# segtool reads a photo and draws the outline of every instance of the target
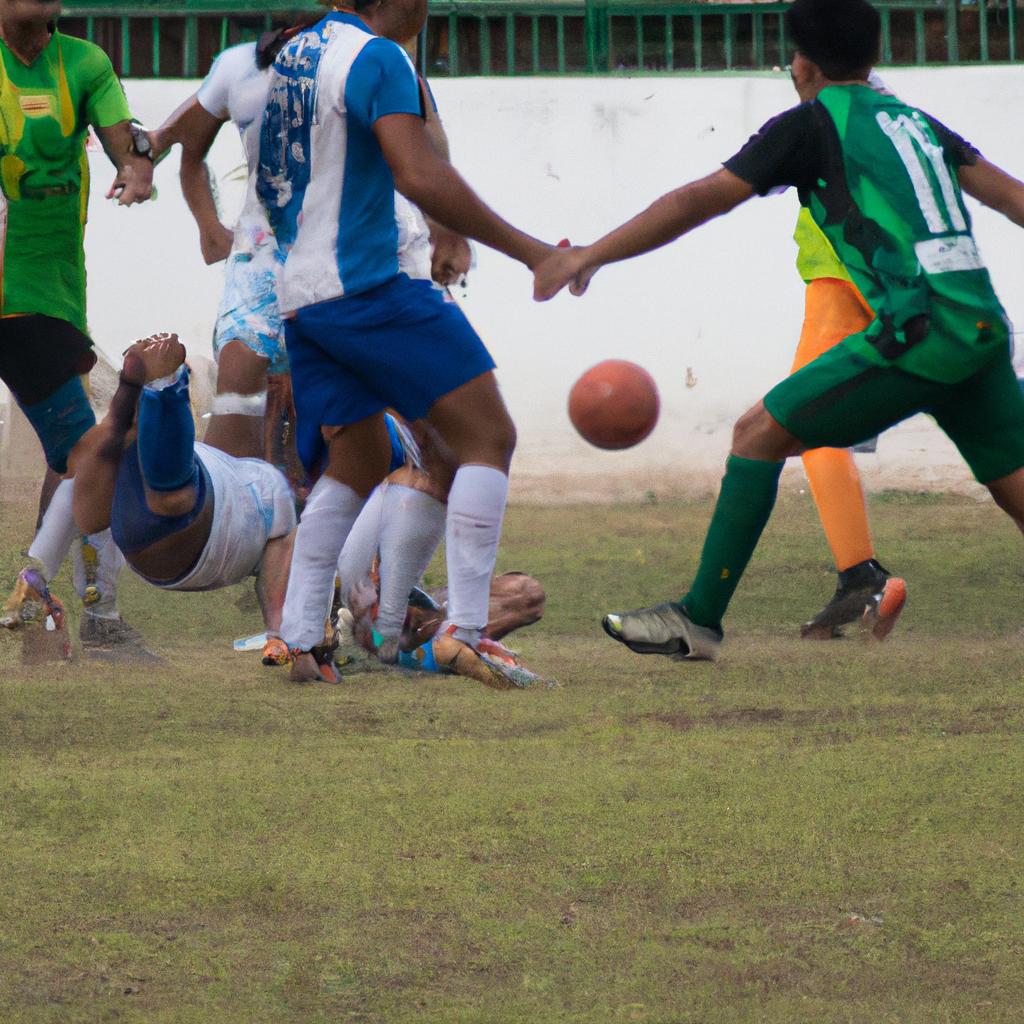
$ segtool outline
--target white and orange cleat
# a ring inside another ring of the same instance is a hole
[[[9,629],[16,629],[23,625],[37,622],[44,623],[48,616],[52,618],[56,629],[64,629],[65,615],[63,603],[51,593],[45,580],[37,569],[28,566],[20,572],[13,591],[5,603],[0,618],[0,626]]]
[[[884,640],[894,627],[907,601],[907,587],[904,579],[890,576],[879,594],[874,595],[866,607],[861,621],[863,631],[875,639]]]

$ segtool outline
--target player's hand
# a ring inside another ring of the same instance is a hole
[[[591,279],[598,267],[588,267],[586,263],[586,247],[559,247],[551,250],[547,256],[534,267],[534,301],[547,301],[568,285],[573,295],[580,296],[584,294]]]
[[[215,225],[200,231],[200,247],[203,258],[208,266],[224,260],[229,256],[233,245],[233,233],[218,221]]]
[[[433,246],[431,265],[431,276],[436,283],[443,286],[453,284],[468,273],[473,259],[468,239],[436,223],[431,226],[431,242]]]
[[[152,195],[153,164],[149,159],[139,157],[125,165],[116,176],[106,195],[106,199],[116,199],[119,205],[128,206],[148,200]]]

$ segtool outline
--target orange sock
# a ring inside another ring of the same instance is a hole
[[[804,452],[803,462],[813,496],[838,572],[875,556],[861,481],[851,453],[847,449],[822,448]],[[806,292],[804,324],[793,367],[793,373],[848,336],[864,330],[874,317],[856,288],[851,282],[827,278],[809,282]]]
[[[847,449],[821,448],[804,452],[803,463],[828,543],[832,551],[837,571],[842,571],[874,557],[874,552],[861,480],[852,455]]]

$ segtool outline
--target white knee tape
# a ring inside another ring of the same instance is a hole
[[[212,404],[211,410],[214,415],[241,415],[261,417],[265,415],[267,402],[267,391],[254,394],[224,393],[215,395]]]

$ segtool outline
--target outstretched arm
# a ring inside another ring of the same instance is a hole
[[[194,95],[171,114],[165,122],[150,135],[157,157],[175,144],[181,144],[180,181],[183,195],[199,229],[201,251],[205,262],[210,265],[224,259],[230,254],[233,238],[232,233],[220,220],[210,184],[209,173],[204,160],[224,121],[209,113]]]
[[[987,206],[1001,213],[1018,226],[1024,227],[1024,184],[1000,168],[980,156],[973,165],[962,165],[958,172],[958,178],[963,190]]]
[[[432,218],[452,230],[489,246],[532,268],[548,251],[550,247],[510,225],[484,204],[456,170],[438,154],[431,143],[421,118],[407,114],[391,114],[378,118],[373,125],[373,130],[392,172],[396,188]]]
[[[725,168],[664,195],[644,211],[589,246],[553,250],[535,270],[535,299],[539,301],[550,299],[569,283],[573,294],[582,296],[594,274],[604,265],[628,259],[663,246],[711,219],[728,212],[755,194],[752,186]]]

